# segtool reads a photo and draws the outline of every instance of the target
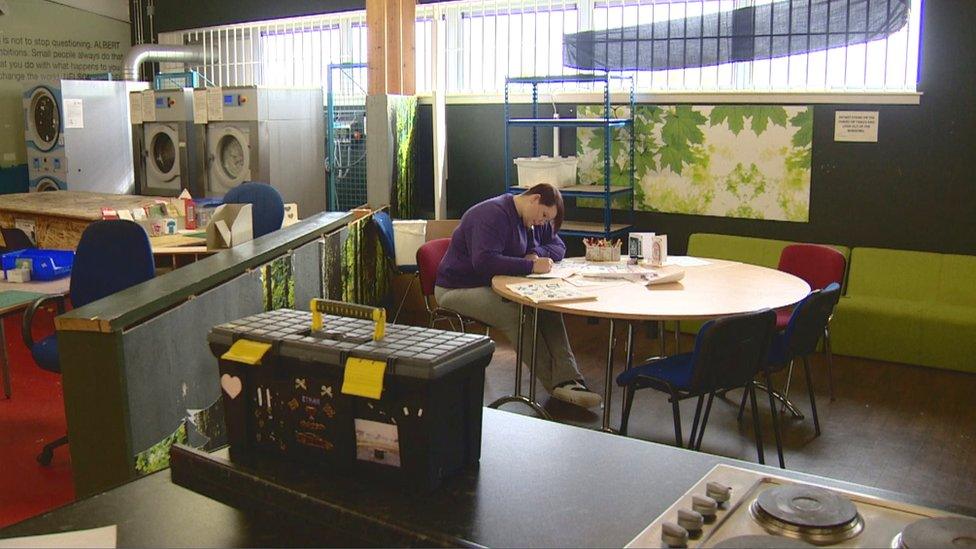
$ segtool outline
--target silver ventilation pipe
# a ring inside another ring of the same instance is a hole
[[[207,58],[203,47],[198,45],[191,46],[185,45],[140,44],[132,46],[128,52],[123,62],[123,78],[128,81],[135,81],[139,79],[139,70],[142,63],[147,62],[204,63]]]

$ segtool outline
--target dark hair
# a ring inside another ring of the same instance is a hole
[[[555,206],[556,210],[556,214],[552,222],[553,226],[554,232],[558,232],[563,221],[564,215],[564,202],[560,191],[556,187],[549,183],[538,183],[522,193],[522,196],[539,195],[539,203],[544,206]]]

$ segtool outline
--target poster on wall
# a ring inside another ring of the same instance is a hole
[[[799,222],[808,222],[811,165],[812,107],[748,105],[696,106],[687,105],[667,106],[640,105],[634,115],[634,149],[635,210]],[[578,178],[580,184],[602,184],[604,163],[604,129],[579,128],[577,133]],[[611,185],[629,185],[629,128],[613,130],[611,145]],[[580,105],[577,115],[582,118],[603,117],[603,106]],[[612,107],[612,117],[630,117],[629,107]],[[617,197],[614,208],[629,208],[629,197]],[[597,200],[579,200],[580,206],[601,207]]]

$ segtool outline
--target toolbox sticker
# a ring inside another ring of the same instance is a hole
[[[231,399],[235,399],[242,391],[242,383],[240,378],[238,377],[227,374],[222,374],[220,383],[223,390]]]
[[[355,423],[357,453],[357,459],[395,467],[401,466],[398,436],[398,427],[394,425],[356,418]]]
[[[343,382],[341,393],[375,399],[379,399],[382,393],[383,385],[383,378],[386,367],[386,362],[359,358],[349,357],[346,361],[344,372]]]

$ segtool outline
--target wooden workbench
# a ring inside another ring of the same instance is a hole
[[[0,227],[13,228],[18,219],[33,222],[35,231],[34,238],[38,247],[53,249],[75,249],[85,228],[91,223],[102,219],[102,208],[123,209],[131,209],[152,204],[158,199],[173,200],[173,198],[135,195],[121,195],[73,191],[59,191],[55,192],[23,193],[0,195]]]

